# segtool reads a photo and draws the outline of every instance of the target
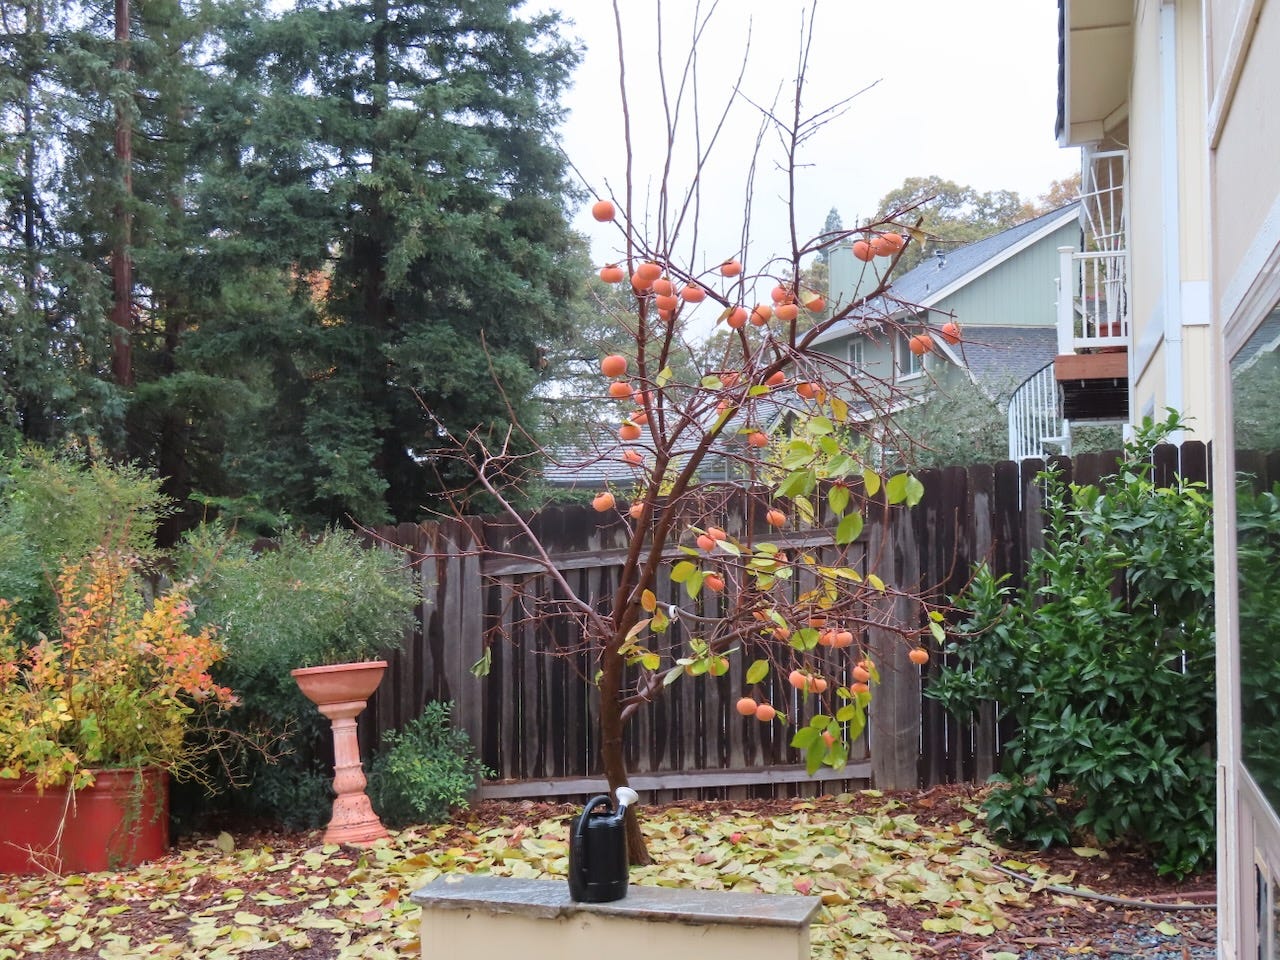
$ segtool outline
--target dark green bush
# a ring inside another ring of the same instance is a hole
[[[984,701],[994,701],[1018,730],[1006,747],[1003,770],[985,804],[989,825],[1004,839],[1050,845],[1087,833],[1103,843],[1122,838],[1149,846],[1160,872],[1183,876],[1208,864],[1214,841],[1214,676],[1212,510],[1204,485],[1180,480],[1161,488],[1150,479],[1149,449],[1178,424],[1174,417],[1139,432],[1117,473],[1097,486],[1068,485],[1052,473],[1045,474],[1045,544],[1030,560],[1024,589],[1012,592],[983,566],[956,605],[963,615],[948,650],[954,659],[927,692],[958,716],[966,716]]]
[[[400,730],[384,734],[382,747],[372,762],[369,778],[369,794],[374,807],[385,824],[393,827],[442,822],[454,808],[466,807],[479,779],[489,774],[476,757],[467,733],[453,727],[450,718],[452,704],[432,701],[418,717],[410,721]]]

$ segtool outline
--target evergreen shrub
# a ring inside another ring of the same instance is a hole
[[[475,756],[470,739],[465,731],[453,727],[450,718],[452,704],[436,701],[428,704],[422,714],[410,721],[400,730],[384,734],[382,747],[370,765],[369,794],[375,809],[385,824],[394,828],[446,820],[452,809],[467,806],[479,779],[492,775]]]
[[[1006,746],[1003,768],[984,804],[990,827],[1003,839],[1047,845],[1084,838],[1104,843],[1123,839],[1147,846],[1160,872],[1181,877],[1209,865],[1215,838],[1213,565],[1211,504],[1205,485],[1176,478],[1168,487],[1153,483],[1149,456],[1153,446],[1181,424],[1173,414],[1164,424],[1147,424],[1125,451],[1116,474],[1095,485],[1067,484],[1054,472],[1044,474],[1045,546],[1033,552],[1023,589],[1013,590],[982,566],[956,604],[963,616],[947,649],[950,663],[927,692],[958,716],[966,716],[984,701],[994,701],[1018,731]]]

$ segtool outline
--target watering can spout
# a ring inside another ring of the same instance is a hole
[[[639,797],[636,791],[628,787],[619,787],[616,792],[619,814],[623,813],[627,807],[638,803]]]

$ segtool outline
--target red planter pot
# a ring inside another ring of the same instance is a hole
[[[142,770],[97,770],[93,786],[72,792],[64,788],[46,788],[41,795],[30,780],[0,780],[0,873],[84,873],[125,868],[168,853],[168,774],[157,768]]]

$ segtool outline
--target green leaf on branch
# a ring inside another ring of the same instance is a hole
[[[847,545],[857,540],[862,531],[864,523],[863,518],[860,512],[855,512],[847,515],[839,522],[835,535],[835,544],[842,546]]]
[[[824,416],[818,416],[810,419],[806,428],[809,433],[815,436],[825,436],[834,433],[835,428],[831,421]]]
[[[922,482],[913,475],[910,475],[907,483],[906,502],[909,507],[914,507],[922,500],[925,490]]]
[[[672,379],[674,374],[670,366],[666,366],[660,371],[655,380],[656,386],[660,389],[666,386]]]
[[[806,651],[812,650],[817,647],[820,633],[817,629],[806,627],[795,632],[790,639],[790,645],[797,650]]]
[[[854,473],[858,467],[855,460],[847,454],[840,454],[830,459],[825,472],[827,477],[837,479]]]
[[[813,470],[795,470],[786,477],[779,486],[777,491],[778,497],[791,498],[809,494],[816,484],[816,476]]]
[[[848,754],[848,750],[845,744],[837,739],[829,749],[825,759],[828,765],[834,770],[842,770],[847,764]]]
[[[687,561],[681,561],[673,566],[670,576],[671,582],[680,583],[684,583],[698,568],[694,563]]]
[[[847,721],[847,734],[850,739],[855,739],[861,735],[865,728],[866,724],[865,703],[861,703],[862,698],[866,697],[869,701],[869,694],[858,694],[859,705],[855,708],[855,712],[851,718]]]
[[[724,386],[723,382],[717,375],[707,375],[701,379],[700,384],[703,388],[711,390],[721,390]]]
[[[811,501],[806,496],[797,496],[792,499],[796,514],[805,522],[811,524],[815,521],[816,515],[816,511]]]
[[[469,668],[472,675],[481,678],[488,676],[491,670],[492,656],[491,648],[486,648],[483,655]]]
[[[746,674],[746,683],[750,685],[758,684],[767,677],[770,669],[770,665],[768,661],[763,659],[758,659],[751,664]]]
[[[659,667],[661,663],[661,659],[658,654],[650,651],[642,655],[640,662],[643,667],[651,671],[656,671]]]
[[[806,770],[808,775],[812,776],[822,767],[824,758],[826,753],[826,744],[819,738],[816,743],[809,746],[806,752]]]
[[[651,622],[651,629],[655,632],[662,633],[670,626],[670,619],[666,613],[661,610],[655,610]]]
[[[879,474],[869,468],[863,470],[862,476],[866,492],[868,496],[875,496],[879,491],[881,487],[881,478]]]
[[[794,470],[809,464],[817,453],[811,444],[801,440],[793,440],[787,446],[780,465],[783,469]]]
[[[797,749],[806,750],[818,742],[821,742],[821,736],[820,731],[810,726],[799,729],[794,735],[790,743],[790,746]]]
[[[903,502],[907,496],[907,490],[909,475],[904,473],[900,473],[891,477],[885,486],[887,499],[890,504],[898,504]]]
[[[929,627],[932,635],[940,644],[945,642],[945,632],[943,628],[939,623],[931,621]]]
[[[833,486],[828,495],[828,504],[833,513],[838,516],[843,516],[848,506],[850,499],[850,493],[847,487],[840,485]]]

